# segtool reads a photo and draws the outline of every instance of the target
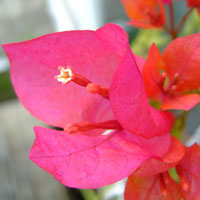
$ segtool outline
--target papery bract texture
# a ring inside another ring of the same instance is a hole
[[[162,175],[158,175],[147,177],[140,177],[130,176],[127,181],[124,196],[124,200],[180,200],[181,198],[180,189],[178,185],[174,180],[170,179],[169,180],[168,184],[165,185]]]
[[[185,153],[185,148],[179,140],[173,137],[171,143],[170,147],[168,152],[158,160],[154,159],[150,159],[146,161],[139,167],[137,171],[135,171],[133,175],[135,176],[144,177],[156,175],[163,172],[167,171],[172,168],[176,166],[181,160],[184,157]]]
[[[127,14],[130,18],[131,19],[129,23],[131,25],[141,28],[159,28],[166,24],[166,19],[164,7],[163,3],[165,3],[160,0],[150,0],[146,1],[142,0],[121,0],[121,1],[125,8]]]
[[[200,86],[200,70],[199,66],[200,62],[200,34],[194,34],[192,35],[178,38],[170,43],[166,48],[163,53],[163,59],[166,63],[163,68],[166,72],[169,77],[169,83],[173,79],[175,74],[178,73],[178,80],[176,86],[177,87],[175,91],[178,93],[179,92],[186,92],[189,90],[194,90],[199,88]]]
[[[125,194],[125,200],[135,200],[133,199],[141,200],[145,199],[172,200],[180,200],[182,196],[181,188],[178,182],[174,181],[169,175],[167,171],[175,166],[179,164],[185,154],[185,148],[177,138],[173,138],[170,148],[167,154],[158,160],[154,159],[150,159],[146,161],[129,177],[126,185]]]
[[[131,51],[131,49],[127,49],[127,51],[118,68],[117,69],[112,81],[110,89],[110,99],[112,108],[115,115],[118,121],[119,121],[123,128],[135,134],[148,138],[159,136],[169,133],[173,123],[173,118],[172,114],[167,112],[159,111],[150,106],[145,90],[145,88],[141,74],[136,64],[135,60]]]
[[[194,34],[186,37],[179,38],[173,41],[167,46],[162,55],[160,55],[159,50],[153,45],[150,49],[148,57],[144,65],[143,70],[143,76],[145,83],[146,87],[146,91],[149,97],[155,100],[162,100],[161,108],[166,109],[181,109],[188,110],[200,102],[200,95],[195,94],[195,90],[200,89],[200,67],[199,69],[200,61],[200,34]]]
[[[11,79],[18,97],[23,104],[34,116],[47,123],[54,126],[64,127],[69,123],[84,121],[100,121],[114,119],[109,101],[100,96],[91,94],[84,88],[72,83],[64,86],[53,78],[58,74],[58,66],[67,67],[69,64],[75,72],[80,74],[92,81],[105,87],[109,87],[112,77],[128,46],[128,37],[124,30],[118,26],[113,24],[109,24],[95,31],[70,31],[50,34],[31,40],[25,42],[2,45],[11,63]]]
[[[153,157],[158,157],[158,155],[152,154],[145,150],[142,145],[146,141],[141,141],[140,145],[134,142],[136,140],[131,133],[121,131],[117,131],[107,135],[96,136],[96,137],[77,134],[68,134],[65,132],[39,127],[35,127],[34,130],[36,134],[36,139],[30,153],[30,159],[46,171],[54,176],[59,181],[65,185],[70,187],[85,188],[95,188],[110,184],[122,179],[128,176],[138,168],[144,161]],[[153,139],[149,142],[160,147],[165,143],[163,140],[158,140]],[[161,154],[166,154],[166,150]]]
[[[182,192],[184,200],[198,200],[200,196],[200,189],[199,191],[200,185],[200,149],[199,145],[195,144],[192,146],[187,148],[186,150],[186,154],[184,158],[176,168],[177,172],[178,173],[180,177],[180,181],[182,186]]]
[[[11,64],[11,78],[16,92],[23,105],[36,117],[50,125],[61,127],[65,131],[60,131],[39,127],[35,127],[36,139],[30,153],[30,159],[53,176],[62,183],[70,187],[83,188],[95,188],[110,184],[122,179],[128,176],[138,169],[143,162],[151,158],[160,159],[168,152],[171,144],[171,137],[169,133],[173,122],[173,117],[170,113],[156,110],[150,106],[147,97],[140,70],[142,70],[144,63],[143,59],[134,55],[129,48],[127,34],[118,26],[113,24],[109,24],[95,31],[72,31],[50,34],[28,41],[19,43],[3,45]],[[87,84],[92,82],[101,86],[108,92],[106,97],[89,93],[89,89],[72,82],[62,86],[57,80],[62,79],[61,75],[64,74],[67,66],[71,67],[71,73],[73,71],[85,79],[90,79]],[[96,122],[103,122],[107,123],[112,122],[116,125],[118,130],[107,135],[101,135],[104,130],[88,129],[90,134],[89,136],[79,133],[71,134],[66,128],[70,123],[84,124]],[[62,72],[58,77],[58,67],[61,66]]]

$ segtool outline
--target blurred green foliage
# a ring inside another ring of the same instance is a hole
[[[188,18],[182,31],[180,35],[180,36],[184,36],[199,32],[200,32],[200,16],[197,11],[196,8],[191,14],[189,18]]]
[[[9,71],[5,71],[7,72],[0,73],[0,102],[13,98],[17,97],[16,96],[13,89],[12,85],[10,81],[10,78]]]
[[[170,41],[170,36],[166,33],[164,32],[160,29],[140,29],[137,34],[137,35],[133,41],[132,41],[131,45],[132,51],[133,49],[134,54],[141,56],[145,58],[147,56],[148,52],[149,49],[152,44],[153,43],[157,44],[156,45],[159,49],[163,49]]]

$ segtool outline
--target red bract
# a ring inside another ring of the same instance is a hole
[[[200,0],[187,0],[187,3],[189,7],[196,7],[197,8],[199,13],[200,13]]]
[[[63,184],[73,187],[94,188],[109,184],[128,176],[146,160],[153,157],[160,158],[168,151],[171,140],[169,133],[173,122],[172,114],[155,110],[150,106],[144,89],[144,85],[137,65],[143,65],[144,61],[139,57],[135,57],[130,50],[126,33],[118,26],[111,23],[95,31],[71,31],[51,34],[32,40],[19,43],[3,45],[11,64],[11,79],[18,97],[26,108],[36,117],[50,125],[61,127],[65,131],[57,131],[39,127],[35,127],[36,140],[29,157],[38,165],[50,173]],[[118,129],[106,136],[102,134],[105,129]],[[130,113],[125,104],[130,105]],[[129,133],[121,128],[127,128]],[[125,117],[125,124],[121,117]],[[152,138],[148,140],[141,137]],[[124,72],[120,73],[123,66]],[[117,96],[113,93],[117,90]],[[123,112],[128,115],[122,116]],[[112,78],[112,85],[109,90]],[[126,125],[131,122],[131,126]],[[77,133],[72,135],[68,133]]]
[[[179,200],[181,199],[180,190],[178,185],[175,181],[170,178],[168,174],[164,173],[156,176],[146,177],[140,177],[130,176],[126,184],[126,188],[125,192],[124,197],[125,200],[174,200]],[[167,183],[165,187],[165,184],[165,179],[167,179]]]
[[[182,197],[185,199],[183,200],[198,200],[200,196],[200,189],[199,191],[200,185],[200,146],[196,144],[194,144],[194,145],[186,149],[186,154],[184,157],[184,158],[176,168],[178,175],[179,173],[180,179],[182,193]]]
[[[199,176],[200,156],[200,147],[196,144],[186,149],[186,152],[184,156],[182,149],[179,144],[179,152],[176,156],[177,160],[173,163],[176,164],[176,170],[179,177],[179,182],[173,180],[169,175],[167,171],[163,171],[164,166],[169,169],[169,164],[166,163],[166,158],[162,161],[156,161],[152,162],[152,160],[146,162],[142,165],[138,171],[128,178],[128,181],[126,185],[125,196],[125,200],[130,200],[135,199],[139,200],[148,199],[158,199],[175,200],[179,200],[182,198],[185,200],[190,200],[192,199],[197,200],[200,194],[199,190],[200,182]],[[176,153],[175,152],[169,156],[167,155],[164,157],[168,157],[168,160],[173,157]],[[182,150],[182,155],[180,154]],[[181,160],[182,156],[184,158]]]
[[[135,200],[133,199],[141,200],[145,199],[152,200],[154,199],[159,200],[180,200],[181,195],[180,194],[180,189],[178,183],[171,179],[167,171],[168,170],[178,164],[183,157],[185,152],[185,150],[183,146],[177,139],[173,138],[169,152],[165,156],[159,160],[151,159],[144,162],[138,170],[129,177],[127,182],[124,197],[125,195],[125,200]]]
[[[130,24],[137,27],[142,28],[159,28],[165,25],[166,23],[166,19],[164,6],[162,1],[160,0],[150,0],[146,1],[142,0],[121,0],[125,8],[127,14],[130,18],[131,19],[129,23]],[[169,3],[169,1],[165,1],[165,3]]]
[[[200,102],[200,96],[194,91],[199,89],[200,85],[200,67],[199,69],[200,61],[200,46],[200,34],[195,34],[177,39],[170,43],[161,55],[161,54],[154,44],[150,49],[149,54],[143,69],[143,77],[145,82],[147,95],[154,100],[162,101],[161,108],[166,109],[181,109],[188,110]]]

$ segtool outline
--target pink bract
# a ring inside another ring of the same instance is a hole
[[[85,88],[79,86],[73,83],[64,86],[53,78],[59,74],[58,67],[70,65],[74,71],[86,77],[90,80],[106,87],[109,87],[111,79],[128,45],[128,39],[126,33],[120,27],[110,24],[96,31],[70,31],[51,34],[47,35],[28,41],[18,43],[3,45],[11,64],[11,79],[18,97],[25,107],[36,117],[50,125],[64,127],[69,123],[84,121],[90,121],[109,120],[114,119],[109,101],[99,96],[88,93]]]
[[[132,173],[146,160],[152,158],[159,159],[165,155],[168,151],[171,143],[171,138],[169,132],[171,128],[173,120],[171,114],[153,109],[149,104],[140,71],[144,63],[143,59],[133,55],[129,48],[128,39],[127,34],[119,26],[112,24],[108,24],[96,31],[70,31],[46,35],[29,41],[18,43],[3,45],[11,64],[11,78],[16,92],[20,100],[27,109],[36,117],[50,125],[57,126],[64,128],[70,123],[87,121],[88,122],[102,122],[110,120],[119,120],[121,130],[114,131],[108,135],[100,135],[105,131],[94,129],[87,131],[88,135],[79,132],[71,135],[65,131],[60,131],[39,127],[35,127],[36,139],[30,153],[30,157],[34,162],[53,176],[62,183],[70,187],[87,188],[94,188],[109,184],[128,176]],[[66,85],[63,85],[53,78],[58,74],[58,66],[66,67],[70,65],[74,72],[83,76],[91,81],[104,87],[110,88],[110,99],[89,93],[86,88],[71,82]],[[123,131],[122,127],[128,129]]]
[[[35,127],[34,130],[37,136],[30,153],[30,159],[46,171],[54,176],[59,181],[65,185],[70,187],[85,188],[95,188],[110,184],[115,182],[128,176],[140,166],[142,162],[152,157],[159,158],[157,155],[148,152],[148,146],[145,150],[143,145],[144,141],[139,145],[135,143],[131,133],[120,131],[114,132],[109,135],[103,135],[94,137],[89,135],[70,134],[66,134],[66,132],[39,127]],[[158,151],[157,154],[164,155],[168,149],[165,148],[169,146],[170,142],[169,137],[161,138],[162,140],[150,140],[150,144],[155,145],[164,147],[164,150]]]
[[[119,66],[113,78],[110,89],[110,98],[113,111],[118,121],[119,121],[123,128],[131,132],[142,136],[146,138],[150,138],[156,136],[160,136],[166,134],[166,132],[170,132],[173,122],[173,118],[172,114],[167,112],[159,111],[150,106],[147,96],[145,92],[145,88],[141,74],[137,66],[133,55],[130,48],[128,48],[126,53]]]
[[[113,24],[109,24],[95,31],[72,31],[50,34],[29,41],[18,43],[2,45],[7,54],[11,64],[11,78],[16,92],[23,105],[35,116],[41,120],[51,125],[64,128],[70,123],[85,121],[96,122],[115,119],[109,101],[100,96],[91,94],[84,88],[73,83],[63,86],[53,78],[58,74],[57,67],[70,65],[75,72],[98,84],[109,88],[113,76],[117,68],[122,61],[129,66],[123,66],[125,71],[131,75],[121,77],[126,84],[123,89],[121,84],[111,87],[111,100],[115,116],[122,126],[131,132],[147,138],[163,135],[170,131],[172,124],[172,118],[170,114],[155,110],[149,106],[148,100],[145,92],[142,80],[133,56],[132,52],[128,52],[129,47],[127,34],[118,26]],[[135,101],[124,108],[122,98],[128,102]],[[118,76],[121,76],[121,72],[117,72],[114,77],[112,86],[116,81]],[[113,95],[114,91],[118,86],[121,88],[119,92]],[[138,61],[138,64],[143,63],[141,58],[135,57]],[[103,132],[96,130],[96,134]],[[132,56],[130,60],[126,55]],[[133,87],[131,90],[126,86]],[[128,70],[132,68],[132,72]],[[127,121],[125,125],[123,121]]]

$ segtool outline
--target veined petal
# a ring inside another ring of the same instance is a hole
[[[176,109],[189,110],[193,107],[200,102],[200,95],[196,94],[185,94],[185,95],[174,97],[168,98],[167,96],[164,100],[161,105],[160,108],[165,109],[163,110]]]
[[[137,66],[133,55],[130,49],[128,48],[126,53],[115,74],[112,80],[110,91],[110,99],[112,108],[115,115],[122,127],[133,133],[141,136],[147,138],[164,135],[169,132],[172,126],[173,122],[173,118],[172,114],[167,112],[159,111],[150,106],[145,90],[145,88],[141,74]]]
[[[153,43],[149,50],[148,56],[144,65],[142,72],[143,77],[146,88],[146,91],[149,98],[151,98],[155,100],[160,100],[160,99],[162,96],[162,82],[161,77],[157,68],[162,62],[162,59],[159,50],[155,45]]]
[[[159,160],[167,155],[172,147],[172,145],[175,146],[171,143],[174,143],[173,138],[172,138],[170,133],[168,133],[166,134],[158,137],[154,137],[149,139],[145,139],[144,137],[133,134],[129,135],[129,136],[128,140],[132,140],[134,143],[138,145],[142,148],[143,148],[150,153],[156,157],[154,158]],[[176,145],[178,145],[179,143]]]
[[[199,88],[200,86],[200,53],[200,34],[198,33],[196,34],[190,35],[185,37],[181,37],[174,40],[167,46],[163,53],[163,58],[166,64],[164,68],[164,69],[169,77],[169,85],[172,80],[173,83],[174,76],[177,75],[178,79],[176,85],[176,92],[182,93],[190,90],[194,90]]]
[[[141,73],[142,73],[143,68],[145,63],[145,59],[144,58],[140,56],[134,55],[135,60],[138,68]]]
[[[147,177],[137,177],[133,175],[129,177],[127,182],[126,185],[124,197],[124,200],[174,200],[180,200],[181,198],[180,188],[178,184],[174,180],[170,179],[169,179],[167,184],[164,183],[160,176],[162,175],[158,175]]]
[[[145,161],[137,171],[133,173],[134,176],[138,176],[142,177],[153,176],[160,173],[167,171],[177,165],[185,155],[185,148],[178,139],[177,139],[173,137],[172,140],[171,145],[167,154],[160,159],[152,159]]]
[[[182,188],[182,190],[183,198],[186,200],[198,200],[200,196],[200,189],[199,191],[200,185],[200,172],[199,174],[200,168],[200,149],[199,145],[195,144],[192,146],[187,148],[186,150],[186,154],[184,157],[184,158],[176,168],[177,172],[179,175]]]
[[[130,24],[137,27],[144,28],[159,28],[163,26],[166,22],[165,12],[163,4],[164,3],[160,0],[150,0],[146,1],[142,0],[121,0],[125,8],[127,14],[130,18],[131,19],[129,23]]]
[[[102,121],[114,119],[110,106],[109,101],[97,95],[93,95],[87,92],[87,90],[73,83],[68,83],[68,85],[63,85],[54,79],[55,75],[59,74],[57,67],[61,66],[65,67],[69,65],[75,72],[80,74],[92,81],[105,87],[109,87],[113,75],[128,45],[128,37],[124,30],[118,26],[113,24],[108,24],[96,31],[70,31],[50,34],[31,40],[25,42],[2,45],[11,63],[11,79],[18,97],[22,103],[34,116],[47,123],[55,126],[64,127],[69,123],[84,121]]]
[[[131,133],[126,133],[122,131],[117,131],[107,135],[95,136],[97,137],[75,134],[69,134],[62,131],[58,131],[41,127],[35,127],[34,130],[36,134],[36,139],[30,153],[30,159],[46,171],[52,175],[59,181],[65,185],[70,187],[90,189],[91,188],[95,188],[110,184],[129,176],[133,172],[146,160],[154,156],[133,142],[132,135]]]

